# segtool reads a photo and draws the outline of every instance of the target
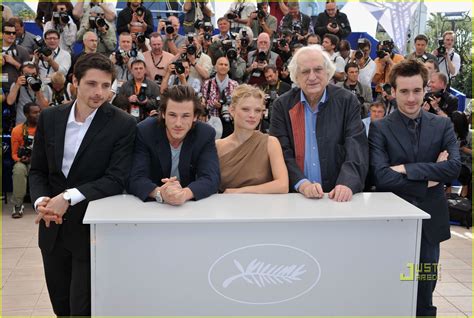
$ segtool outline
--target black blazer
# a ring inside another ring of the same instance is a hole
[[[144,201],[148,199],[148,195],[158,186],[162,185],[161,179],[170,177],[171,169],[171,151],[165,126],[154,117],[149,117],[138,125],[132,169],[127,191]],[[204,123],[196,122],[194,127],[189,131],[184,140],[181,150],[179,162],[180,183],[182,187],[189,187],[193,193],[195,201],[205,198],[217,192],[220,181],[220,174],[218,158],[215,143],[215,132],[212,127]]]
[[[374,179],[377,191],[392,192],[431,215],[431,219],[423,221],[422,234],[433,244],[446,240],[450,238],[448,209],[443,187],[443,183],[452,181],[457,178],[461,167],[459,149],[450,119],[441,117],[422,111],[421,129],[418,153],[415,157],[409,133],[397,110],[382,120],[372,122],[369,131],[370,159],[370,166]],[[436,163],[439,153],[445,150],[449,151],[449,157],[447,161]],[[407,172],[406,176],[396,172],[389,167],[404,164]],[[427,187],[428,181],[440,182],[437,186],[429,188]]]
[[[67,178],[62,174],[62,163],[64,151],[65,134],[68,117],[72,107],[72,103],[55,107],[51,107],[42,111],[38,123],[32,155],[29,177],[31,197],[34,203],[41,196],[53,197],[70,188],[77,188],[87,199],[70,207],[64,216],[62,225],[51,224],[48,229],[42,220],[39,227],[39,246],[46,251],[52,251],[59,231],[61,231],[65,246],[70,249],[87,256],[90,252],[90,244],[89,225],[81,224],[89,201],[123,193],[127,178],[130,171],[136,127],[136,122],[132,117],[121,110],[107,103],[98,108],[97,112],[83,140],[74,160]]]
[[[364,126],[361,119],[359,102],[354,94],[347,90],[330,84],[327,88],[327,101],[319,106],[316,131],[321,171],[323,192],[329,192],[338,184],[347,186],[355,193],[362,192],[368,169],[368,144]],[[301,89],[293,88],[275,101],[273,105],[273,111],[271,119],[270,134],[278,138],[280,142],[288,171],[290,184],[290,191],[295,191],[294,186],[301,180],[305,178],[304,172],[298,167],[295,157],[295,144],[289,111],[301,101]]]

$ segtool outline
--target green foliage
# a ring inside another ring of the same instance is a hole
[[[437,39],[442,37],[442,35],[445,31],[452,30],[456,33],[455,51],[461,56],[461,68],[459,73],[456,77],[452,84],[453,87],[462,92],[469,98],[472,98],[472,56],[471,52],[472,44],[472,22],[470,16],[466,13],[462,20],[450,21],[441,13],[432,14],[432,13],[427,23],[427,30],[426,34],[431,41],[430,42],[429,51],[436,49],[438,47],[438,43]]]

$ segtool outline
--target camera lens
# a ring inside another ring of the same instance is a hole
[[[363,58],[364,54],[362,51],[356,51],[355,54],[355,58],[358,59],[358,60]]]

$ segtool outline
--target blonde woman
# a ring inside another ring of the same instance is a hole
[[[216,141],[221,173],[221,182],[219,190],[225,193],[288,193],[288,174],[280,144],[277,138],[267,135],[255,130],[261,121],[264,110],[264,93],[259,89],[249,85],[242,85],[234,90],[229,111],[234,120],[234,132],[226,138]]]

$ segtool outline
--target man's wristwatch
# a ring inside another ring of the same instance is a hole
[[[64,191],[62,195],[63,199],[69,203],[70,206],[71,203],[71,196],[69,192],[68,191]]]
[[[164,203],[164,200],[163,199],[160,191],[156,191],[158,192],[156,193],[155,198],[156,202],[160,203]]]

